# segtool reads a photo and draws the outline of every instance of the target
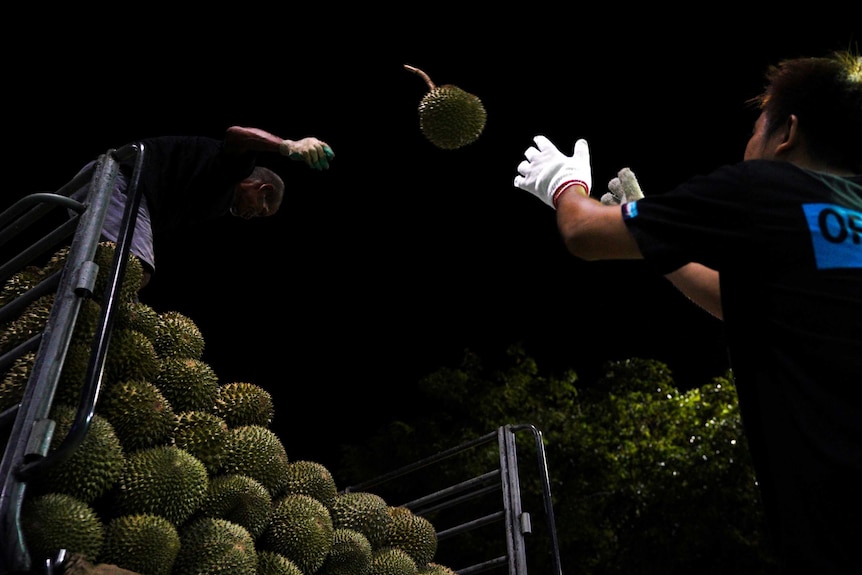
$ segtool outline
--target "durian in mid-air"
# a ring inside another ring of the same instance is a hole
[[[472,143],[481,135],[486,123],[486,110],[478,97],[452,84],[437,86],[424,71],[416,67],[405,64],[405,68],[423,78],[429,89],[420,102],[418,109],[421,131],[432,144],[443,149],[457,149]]]

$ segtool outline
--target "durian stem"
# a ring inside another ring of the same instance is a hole
[[[436,87],[434,83],[426,73],[420,69],[406,64],[405,63],[404,68],[418,75],[423,78],[427,85],[430,90],[432,90]]]

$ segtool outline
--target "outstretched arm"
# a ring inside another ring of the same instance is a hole
[[[698,263],[689,263],[675,271],[665,275],[667,279],[694,303],[718,319],[723,319],[719,283],[719,272]]]
[[[329,161],[334,158],[334,153],[331,147],[325,142],[315,137],[308,137],[298,140],[290,140],[281,138],[269,132],[256,128],[233,126],[227,129],[224,139],[225,153],[240,154],[246,152],[260,152],[279,153],[297,161],[304,161],[309,167],[320,170],[329,168]]]

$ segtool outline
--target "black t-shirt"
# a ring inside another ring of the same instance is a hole
[[[755,160],[723,167],[708,175],[695,178],[669,192],[622,205],[624,219],[647,261],[661,273],[669,273],[687,262],[698,262],[719,271],[725,334],[742,416],[768,514],[786,561],[833,573],[830,561],[849,561],[862,539],[862,241],[862,177],[842,178],[805,170],[786,162]]]
[[[235,185],[252,173],[255,165],[254,154],[232,155],[223,153],[223,140],[197,136],[164,136],[139,140],[143,145],[144,161],[140,182],[141,190],[147,200],[154,236],[182,228],[229,213]],[[131,174],[133,159],[123,166],[124,173]]]

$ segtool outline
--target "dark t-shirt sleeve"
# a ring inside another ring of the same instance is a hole
[[[229,210],[235,185],[251,173],[255,165],[254,154],[232,155],[224,153],[222,140],[197,136],[165,136],[142,140],[144,159],[140,185],[148,203],[154,233],[173,230],[226,214]]]
[[[719,271],[729,264],[736,268],[759,264],[754,258],[762,258],[764,253],[803,255],[810,257],[810,242],[794,190],[805,177],[801,170],[785,162],[750,161],[722,167],[705,176],[697,176],[667,193],[650,197],[622,206],[624,221],[635,238],[645,259],[661,274],[667,274],[690,262],[697,262]]]

